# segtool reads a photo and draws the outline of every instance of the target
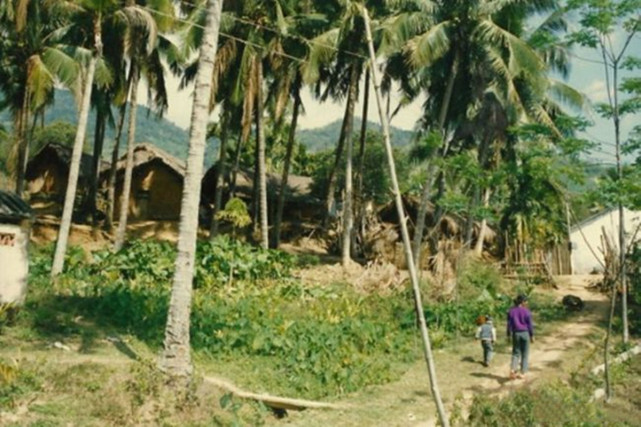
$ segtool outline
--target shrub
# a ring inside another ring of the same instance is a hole
[[[502,399],[481,394],[476,394],[470,408],[469,418],[463,425],[476,426],[517,427],[558,425],[559,426],[597,426],[606,424],[605,420],[594,404],[589,402],[589,394],[572,388],[559,382],[547,385],[534,389],[525,389],[519,390]]]

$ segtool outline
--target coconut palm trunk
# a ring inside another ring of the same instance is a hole
[[[230,188],[229,193],[229,197],[231,198],[235,197],[236,189],[236,185],[238,173],[240,166],[240,159],[242,152],[242,148],[245,143],[245,137],[243,136],[243,132],[240,132],[238,138],[234,154],[234,163],[232,168]]]
[[[190,351],[190,322],[192,290],[198,223],[198,215],[200,199],[200,186],[203,168],[211,92],[211,85],[217,46],[223,0],[208,0],[206,23],[200,53],[198,70],[196,77],[190,131],[189,148],[182,200],[177,254],[162,355],[160,361],[160,367],[174,377],[190,377],[192,370]]]
[[[375,90],[377,105],[384,136],[385,146],[393,192],[398,215],[406,260],[410,275],[417,313],[420,313],[419,324],[430,381],[432,395],[436,405],[440,422],[443,427],[449,427],[449,420],[441,398],[436,376],[436,370],[433,358],[426,322],[424,315],[417,273],[413,260],[412,251],[400,190],[398,182],[390,137],[389,123],[383,109],[383,103],[376,72],[376,58],[372,38],[369,17],[366,7],[362,7],[370,59],[370,71]]]
[[[424,185],[416,221],[413,243],[413,257],[415,265],[420,269],[420,259],[425,223],[425,217],[427,213],[434,174],[436,170],[436,165],[433,158],[431,159],[428,166],[426,180]],[[448,79],[443,101],[439,112],[438,125],[438,129],[442,136],[443,142],[443,148],[441,151],[443,158],[447,150],[445,142],[446,135],[444,129],[447,116],[452,97],[459,61],[459,53],[457,50],[452,65],[452,69]]]
[[[125,117],[127,102],[124,102],[120,109],[119,118],[116,136],[111,158],[111,163],[109,172],[108,187],[107,216],[106,214],[107,228],[108,232],[113,232],[113,224],[115,204],[115,192],[117,172],[117,164],[119,156],[119,150],[122,133],[122,130],[124,126]]]
[[[281,179],[280,191],[278,196],[276,216],[274,226],[274,247],[278,248],[280,244],[281,227],[284,209],[285,196],[288,190],[288,180],[291,164],[291,160],[295,143],[295,139],[297,124],[301,104],[300,91],[301,77],[299,73],[296,78],[295,88],[294,103],[292,115],[292,121],[290,126],[286,151]]]
[[[132,80],[130,88],[128,137],[125,170],[122,191],[120,199],[120,209],[118,227],[116,233],[114,245],[114,250],[117,251],[123,247],[126,237],[126,231],[128,219],[129,205],[131,190],[134,159],[135,138],[137,109],[137,93],[139,78],[139,73],[138,68],[135,63],[131,65]]]
[[[79,173],[83,145],[87,126],[94,75],[97,61],[102,54],[101,15],[97,14],[94,18],[94,51],[88,64],[84,83],[83,95],[76,134],[74,141],[67,185],[60,227],[57,240],[51,273],[52,276],[56,276],[62,272],[64,265],[64,257],[66,252],[71,224]]]
[[[226,171],[226,155],[228,139],[229,118],[230,114],[229,112],[225,112],[223,116],[220,142],[218,166],[214,172],[214,184],[215,188],[214,201],[214,206],[212,210],[212,214],[210,230],[210,239],[214,239],[218,233],[219,222],[217,218],[217,215],[221,208],[222,200],[223,184]]]
[[[370,81],[370,73],[368,68],[366,68],[365,73],[363,104],[361,128],[359,143],[358,165],[357,176],[357,181],[354,200],[355,200],[355,212],[358,212],[357,217],[357,231],[360,235],[360,241],[364,241],[365,227],[364,220],[365,216],[363,194],[363,183],[365,151],[369,105]]]
[[[262,85],[263,77],[262,60],[260,56],[256,60],[256,83],[257,87],[256,98],[256,124],[258,156],[258,175],[260,218],[261,246],[266,249],[269,247],[268,224],[267,185],[266,173],[265,142],[263,120],[263,98]]]
[[[90,186],[88,198],[88,210],[90,214],[93,225],[97,226],[97,208],[98,184],[100,169],[100,159],[102,155],[105,133],[106,121],[107,119],[106,114],[101,105],[98,105],[96,111],[96,116],[94,134],[94,147],[92,161],[92,166],[90,180]]]
[[[358,68],[353,63],[351,67],[350,85],[348,98],[352,100],[351,105],[351,111],[346,118],[347,119],[346,128],[346,158],[345,181],[345,195],[342,214],[343,220],[342,251],[342,255],[341,259],[343,268],[347,267],[351,258],[351,248],[353,225],[353,169],[352,165],[353,159],[353,142],[352,133],[355,101],[357,97],[359,75]]]
[[[29,98],[30,96],[28,86],[25,90],[23,97],[22,107],[17,115],[18,119],[16,121],[16,130],[18,149],[18,153],[16,173],[16,193],[21,196],[25,188],[25,182],[26,170],[29,154],[29,139],[27,135],[27,130],[29,118],[30,105]]]
[[[327,226],[330,214],[333,209],[335,201],[335,194],[337,177],[337,173],[343,153],[346,139],[351,137],[351,125],[349,125],[350,129],[348,134],[348,125],[351,117],[353,119],[355,101],[352,97],[352,92],[351,87],[349,88],[345,111],[335,155],[334,161],[328,179],[325,201],[326,201],[326,209],[323,220],[323,226]]]

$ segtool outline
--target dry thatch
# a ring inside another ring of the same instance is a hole
[[[313,181],[311,177],[295,175],[289,175],[287,185],[286,200],[304,200],[308,202],[321,202],[314,198],[311,190]],[[245,169],[240,169],[236,176],[235,190],[237,195],[242,198],[251,199],[252,195],[254,175],[253,171]],[[213,165],[205,174],[202,181],[203,200],[213,201],[215,190],[215,181],[216,165]],[[269,197],[275,197],[280,190],[281,184],[281,174],[277,173],[267,173],[267,189]],[[232,178],[228,167],[224,182],[225,187],[224,191],[228,191],[227,187]]]
[[[140,143],[135,146],[134,151],[134,169],[152,162],[159,162],[165,165],[179,177],[184,178],[186,169],[185,164],[182,160],[178,159],[160,148],[150,143]],[[118,173],[123,173],[126,166],[126,153],[117,161],[117,169]],[[102,173],[107,172],[108,167],[102,167]]]

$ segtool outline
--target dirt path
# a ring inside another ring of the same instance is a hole
[[[537,335],[537,340],[531,347],[530,372],[525,380],[508,380],[511,347],[504,337],[504,325],[497,323],[497,332],[499,336],[493,365],[488,368],[481,366],[481,349],[476,341],[466,338],[446,352],[441,350],[435,352],[435,360],[439,374],[438,379],[443,401],[450,412],[455,405],[465,414],[465,408],[477,393],[504,395],[521,387],[557,378],[563,378],[583,360],[594,348],[586,338],[606,316],[608,307],[607,299],[601,294],[589,291],[585,286],[594,280],[595,276],[559,277],[559,289],[554,291],[559,298],[569,293],[578,296],[586,302],[584,310],[557,326]],[[351,409],[336,411],[310,410],[301,412],[291,412],[287,419],[274,422],[273,425],[303,426],[307,427],[322,426],[400,426],[431,427],[436,425],[436,412],[432,400],[424,361],[418,362],[399,381],[381,386],[374,387],[340,401],[351,405]]]

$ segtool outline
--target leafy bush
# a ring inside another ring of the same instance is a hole
[[[363,296],[344,286],[305,288],[289,277],[297,259],[284,253],[264,250],[224,238],[211,242],[199,243],[191,325],[193,349],[218,357],[269,359],[269,366],[260,369],[272,372],[272,377],[281,379],[283,388],[312,398],[354,391],[366,385],[387,381],[395,375],[394,364],[414,358],[413,336],[415,329],[401,326],[398,314],[403,312],[406,302],[397,295],[386,297],[374,295]],[[75,334],[80,332],[73,319],[80,316],[100,324],[119,328],[154,346],[161,345],[166,320],[175,252],[171,244],[137,241],[117,253],[97,252],[92,263],[73,263],[56,281],[54,295],[47,280],[33,281],[37,289],[29,295],[39,299],[28,301],[34,327],[47,333]]]
[[[597,426],[607,424],[601,413],[597,409],[594,403],[590,403],[590,394],[574,389],[561,383],[555,383],[535,389],[525,389],[517,391],[502,399],[481,394],[476,394],[470,409],[469,419],[460,425],[475,426],[517,427],[538,426]]]

